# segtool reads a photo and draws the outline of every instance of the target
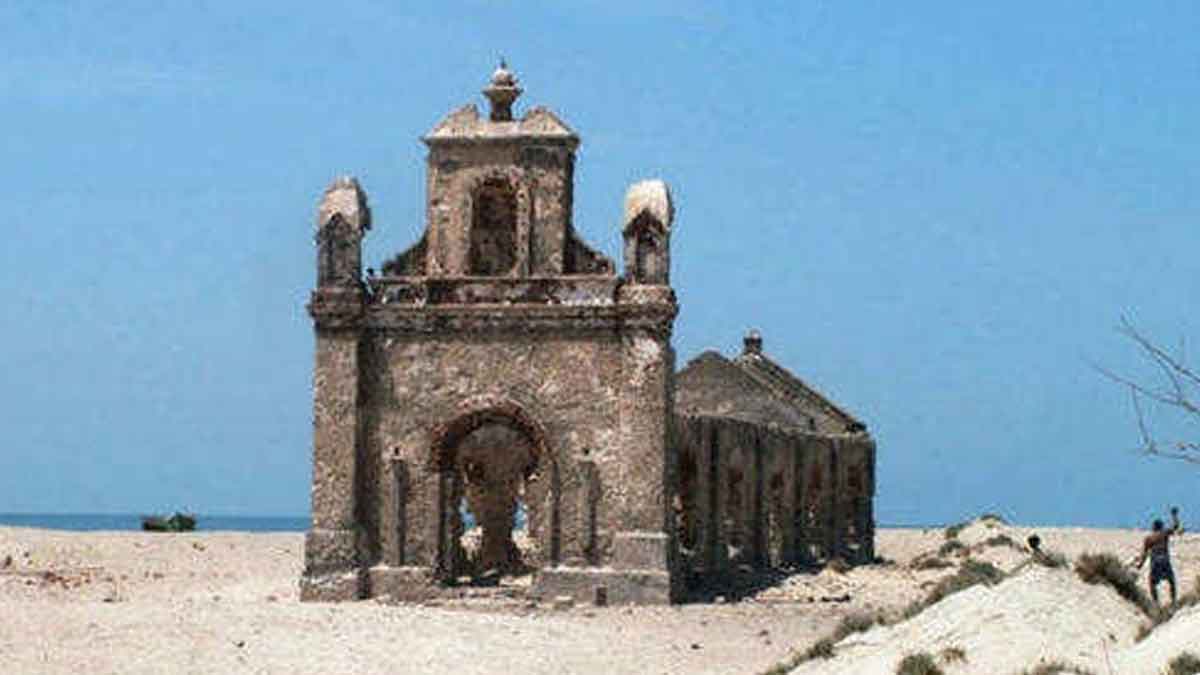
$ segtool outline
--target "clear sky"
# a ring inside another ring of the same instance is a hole
[[[309,495],[312,329],[303,307],[314,280],[313,219],[320,192],[337,173],[356,174],[369,193],[376,223],[365,244],[365,262],[375,266],[419,237],[424,215],[424,133],[451,109],[473,101],[503,53],[527,90],[517,108],[548,104],[581,134],[574,222],[585,238],[619,261],[619,215],[624,188],[640,178],[662,177],[672,185],[677,205],[672,278],[683,306],[675,329],[680,365],[709,347],[733,354],[750,326],[762,330],[767,352],[866,421],[879,443],[877,515],[881,523],[937,523],[992,509],[1024,523],[1135,525],[1174,502],[1200,519],[1199,467],[1140,458],[1129,396],[1095,372],[1093,362],[1133,375],[1154,376],[1114,329],[1123,313],[1167,344],[1199,336],[1200,217],[1200,6],[1192,2],[734,2],[72,2],[10,0],[0,5],[0,200],[9,213],[0,252],[0,429],[0,512],[136,512],[186,507],[208,514],[305,514]],[[1159,428],[1200,436],[1198,428],[1156,417]]]

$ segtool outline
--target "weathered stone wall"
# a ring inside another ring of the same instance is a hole
[[[335,180],[326,190],[317,212],[317,287],[312,294],[307,308],[314,320],[316,346],[313,374],[313,467],[311,526],[306,538],[304,578],[300,596],[305,599],[329,599],[357,595],[360,585],[356,568],[361,562],[359,518],[360,443],[359,372],[360,326],[365,295],[361,282],[361,240],[371,221],[365,193],[354,179],[342,177]]]
[[[838,556],[852,562],[867,562],[873,558],[874,442],[864,435],[831,436],[797,431],[718,416],[676,415],[676,438],[681,465],[680,474],[692,477],[679,483],[680,498],[675,504],[682,517],[680,540],[692,544],[685,558],[694,573],[719,574],[733,565],[748,565],[755,568],[811,564]]]
[[[471,269],[468,242],[479,193],[488,184],[504,184],[512,189],[516,202],[515,247],[516,263],[508,274],[512,276],[550,276],[568,274],[612,273],[612,265],[574,237],[571,215],[573,201],[574,149],[577,140],[550,139],[544,142],[516,141],[491,138],[474,142],[432,143],[428,161],[428,240],[426,244],[424,274],[431,276],[457,276],[469,274]]]
[[[397,565],[436,565],[439,467],[435,456],[438,428],[463,416],[496,408],[501,402],[516,406],[544,428],[546,456],[538,457],[536,475],[527,493],[528,507],[538,518],[556,510],[545,500],[556,500],[560,531],[557,546],[551,541],[553,529],[550,523],[536,523],[541,550],[548,554],[557,548],[558,559],[584,558],[585,535],[575,523],[581,523],[585,485],[581,460],[595,463],[601,485],[614,486],[602,492],[598,528],[608,532],[615,526],[608,518],[617,497],[619,447],[628,440],[620,432],[619,401],[623,368],[622,344],[619,339],[573,339],[550,335],[533,335],[503,339],[486,335],[448,335],[436,341],[381,331],[372,333],[366,350],[364,404],[372,410],[366,432],[366,452],[380,480],[370,488],[382,497],[377,506],[372,534],[380,550],[391,552],[389,563]],[[393,503],[390,464],[398,460],[405,464],[409,478],[405,510],[409,523],[397,523],[401,505]],[[406,529],[404,551],[398,550],[397,532]]]
[[[577,135],[550,111],[537,107],[515,120],[511,108],[521,90],[503,63],[484,92],[494,105],[487,120],[471,105],[448,114],[427,136],[427,226],[421,240],[362,279],[361,238],[372,223],[365,194],[353,178],[334,181],[318,208],[317,284],[308,307],[315,326],[313,523],[307,539],[302,599],[328,600],[387,594],[399,600],[427,598],[466,570],[536,567],[533,593],[612,602],[665,602],[679,597],[683,569],[718,574],[735,565],[787,565],[838,556],[859,560],[873,555],[874,446],[860,423],[761,354],[761,335],[747,336],[746,351],[734,362],[706,353],[677,376],[671,334],[678,305],[669,283],[674,208],[667,185],[654,179],[632,185],[623,204],[624,275],[618,278],[613,263],[577,238],[571,218]],[[523,499],[534,548],[526,559],[517,561],[510,532],[517,496]],[[459,505],[465,502],[484,525],[478,561],[467,561]]]
[[[359,428],[358,387],[358,342],[356,332],[347,330],[318,331],[314,372],[314,426],[313,449],[312,525],[306,537],[305,558],[305,574],[310,583],[301,586],[304,599],[321,599],[357,594],[357,578],[346,578],[347,571],[353,573],[360,563],[358,520],[357,516]]]

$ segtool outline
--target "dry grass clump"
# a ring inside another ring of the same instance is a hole
[[[896,675],[944,675],[944,671],[938,666],[936,661],[933,656],[926,652],[918,652],[904,657],[897,666]]]
[[[954,566],[954,563],[939,556],[924,555],[914,560],[909,564],[909,568],[915,570],[930,570],[945,569]]]
[[[852,612],[843,617],[832,633],[815,643],[803,652],[794,652],[791,657],[767,670],[762,675],[784,675],[802,663],[820,658],[831,659],[835,653],[834,648],[835,644],[852,634],[866,631],[875,626],[887,624],[882,615],[865,612]]]
[[[834,655],[834,646],[836,641],[831,637],[826,636],[816,643],[803,653],[803,657],[796,664],[811,660],[818,658],[831,659]]]
[[[932,605],[953,594],[975,585],[982,583],[993,586],[1004,578],[1004,573],[989,562],[967,559],[955,574],[943,578],[932,588],[925,599],[913,604],[920,606],[914,608],[912,604],[904,612],[904,619],[914,616],[926,607]]]
[[[1082,675],[1096,675],[1091,671],[1075,665],[1059,661],[1052,661],[1037,665],[1033,668],[1023,671],[1022,675],[1061,675],[1065,674]]]
[[[1158,614],[1158,610],[1146,594],[1140,589],[1133,574],[1111,553],[1096,554],[1086,553],[1079,556],[1075,565],[1076,574],[1086,583],[1091,584],[1103,583],[1110,586],[1121,596],[1136,606],[1152,619]]]
[[[957,539],[948,539],[938,548],[938,555],[942,556],[946,556],[966,549],[966,547],[962,542]]]
[[[949,526],[945,528],[944,533],[945,539],[949,540],[956,539],[959,533],[969,525],[971,521],[963,521]]]
[[[1040,551],[1033,554],[1032,559],[1036,563],[1049,568],[1062,568],[1068,566],[1068,561],[1065,555],[1052,551]]]
[[[852,634],[866,631],[877,625],[890,625],[916,616],[927,607],[955,593],[980,583],[993,585],[1004,578],[1004,573],[990,563],[967,559],[956,573],[940,580],[931,590],[925,599],[913,603],[904,609],[901,615],[891,620],[881,613],[854,612],[846,615],[829,635],[819,640],[803,652],[794,652],[790,657],[766,670],[762,675],[784,675],[803,663],[820,658],[829,659],[834,657],[836,644]],[[944,663],[952,663],[959,659],[965,661],[965,652],[958,647],[950,647],[941,652]],[[912,670],[903,673],[925,673],[934,674],[942,672],[933,661],[934,671]]]
[[[786,675],[792,670],[806,659],[801,658],[799,654],[794,654],[791,658],[776,664],[770,668],[762,672],[761,675]]]
[[[831,659],[834,655],[834,640],[830,637],[824,637],[804,652],[793,652],[790,657],[776,664],[762,673],[761,675],[786,675],[803,663],[820,658]]]
[[[939,654],[939,657],[942,662],[947,664],[960,663],[965,663],[967,660],[965,650],[957,646],[952,646],[944,648]]]
[[[992,536],[983,542],[985,547],[1007,546],[1019,551],[1023,551],[1024,547],[1018,543],[1007,534],[1002,533]]]
[[[945,528],[944,535],[947,540],[951,540],[956,539],[961,531],[970,525],[974,521],[968,520],[953,524]],[[995,513],[988,512],[979,516],[976,520],[983,522],[990,527],[994,527],[996,524],[1007,525],[1007,521],[1001,516]]]
[[[834,641],[837,642],[854,633],[865,632],[876,625],[884,624],[885,622],[881,615],[864,612],[853,612],[846,615],[838,624],[833,633]]]
[[[1183,652],[1175,657],[1169,662],[1167,670],[1167,675],[1193,675],[1200,674],[1200,658],[1190,652]]]

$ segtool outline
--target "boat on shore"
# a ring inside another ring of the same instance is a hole
[[[194,515],[177,512],[169,516],[141,516],[142,531],[165,532],[187,532],[194,531],[197,521]]]

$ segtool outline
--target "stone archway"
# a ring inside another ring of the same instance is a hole
[[[549,451],[544,429],[514,403],[490,403],[462,414],[435,429],[431,460],[439,478],[437,556],[436,574],[445,581],[465,576],[518,574],[558,560],[559,520],[558,508],[559,492],[557,464]],[[523,507],[529,545],[521,547],[513,540],[514,520]],[[478,538],[464,547],[463,507],[475,517],[480,530],[471,534]]]

